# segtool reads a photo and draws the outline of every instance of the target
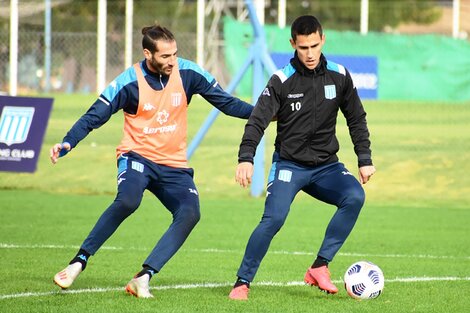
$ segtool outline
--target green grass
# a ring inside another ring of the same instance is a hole
[[[115,189],[115,148],[121,136],[122,115],[117,114],[102,128],[94,132],[73,151],[53,167],[48,160],[48,150],[55,142],[59,142],[68,129],[93,101],[93,97],[80,95],[55,96],[54,106],[36,174],[0,173],[0,278],[0,312],[243,312],[467,312],[470,305],[470,227],[470,164],[470,103],[455,104],[388,102],[366,102],[374,159],[378,172],[366,186],[367,200],[355,229],[330,267],[332,277],[340,287],[343,273],[353,261],[366,259],[378,264],[384,272],[386,279],[384,294],[374,301],[354,301],[342,290],[333,297],[301,284],[305,269],[312,262],[334,208],[301,194],[295,200],[286,223],[274,240],[250,290],[250,301],[243,303],[228,301],[227,296],[243,254],[247,239],[260,219],[263,209],[264,198],[251,198],[248,191],[237,186],[234,181],[237,149],[245,122],[220,115],[190,162],[196,171],[195,179],[200,193],[202,219],[180,251],[151,282],[155,299],[136,299],[126,295],[122,290],[171,221],[170,214],[150,194],[146,194],[139,210],[127,219],[90,262],[89,266],[67,293],[61,292],[52,283],[52,276],[68,262],[105,208],[113,201]],[[212,107],[201,100],[194,99],[189,111],[189,138],[193,136]],[[351,171],[356,171],[356,163],[343,118],[339,118],[338,136],[342,145],[340,157]],[[266,161],[269,165],[275,126],[268,128]]]

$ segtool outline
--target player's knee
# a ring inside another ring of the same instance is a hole
[[[116,201],[119,205],[120,210],[121,214],[131,215],[139,206],[140,204],[140,198],[134,197],[125,197],[123,198],[116,199]]]
[[[189,218],[192,224],[195,225],[200,221],[200,217],[201,217],[199,208],[192,210]]]
[[[199,222],[201,216],[200,215],[200,211],[198,206],[185,206],[184,208],[180,208],[178,216],[178,218],[183,219],[186,224],[194,226]]]
[[[267,223],[268,229],[274,234],[276,234],[281,228],[284,225],[286,217],[283,215],[276,214],[271,216],[265,220]]]
[[[363,189],[361,188],[356,188],[350,190],[344,200],[344,205],[351,209],[359,211],[362,207],[365,201],[365,193]]]

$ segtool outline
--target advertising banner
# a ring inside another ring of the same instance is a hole
[[[350,73],[359,95],[361,99],[378,99],[378,70],[377,57],[371,56],[352,56],[330,55],[325,55],[327,59],[336,63],[343,65]],[[293,55],[292,53],[272,53],[271,56],[277,68],[281,68],[288,64]]]
[[[35,172],[49,117],[52,107],[53,99],[49,98],[16,97],[6,96],[0,96],[0,171],[19,172]]]

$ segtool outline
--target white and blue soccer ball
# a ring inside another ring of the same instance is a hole
[[[373,299],[378,297],[383,292],[384,284],[384,276],[382,270],[376,265],[367,261],[359,261],[351,265],[346,271],[344,277],[344,284],[347,292],[352,298],[364,300],[365,299]]]

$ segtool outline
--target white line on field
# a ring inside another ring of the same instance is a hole
[[[348,256],[369,258],[370,257],[395,258],[431,259],[463,259],[470,260],[470,256],[449,256],[443,255],[441,256],[425,254],[374,254],[339,252],[338,256]],[[48,244],[20,245],[16,244],[0,243],[0,249],[70,249],[77,250],[81,247],[72,245],[56,245]],[[183,251],[190,251],[210,253],[243,253],[239,250],[221,249],[215,249],[211,248],[207,249],[183,249]],[[280,251],[273,250],[275,251],[269,251],[270,254],[287,255],[308,255],[315,256],[315,253],[302,251],[286,251],[278,250]],[[100,250],[125,250],[150,251],[150,248],[128,247],[103,246]]]
[[[469,259],[470,261],[470,256],[441,256],[422,254],[377,254],[355,253],[342,253],[340,252],[336,255],[343,256],[366,257],[372,257],[395,258],[411,258],[434,259]],[[272,254],[285,255],[308,255],[315,256],[316,254],[312,252],[298,251],[281,251],[269,251],[268,253]],[[206,252],[219,253],[239,253],[241,252],[236,250],[204,249],[191,250],[194,251]]]
[[[0,243],[0,248],[7,249],[79,249],[80,247],[81,246],[67,245],[61,245],[43,244],[39,244],[27,245],[29,244],[22,245],[14,244]],[[104,246],[100,249],[107,250],[121,250],[125,248],[117,247]],[[128,249],[137,250],[142,250],[140,249],[130,248]]]
[[[37,297],[55,295],[77,294],[88,293],[99,293],[120,291],[124,291],[123,287],[118,288],[94,288],[71,290],[64,291],[36,292],[19,293],[15,294],[0,295],[0,300],[29,297]],[[385,283],[412,283],[419,282],[442,281],[470,281],[470,277],[408,277],[404,278],[385,279]],[[188,284],[171,285],[152,287],[149,289],[156,290],[171,290],[186,289],[209,288],[213,288],[228,287],[233,285],[232,281],[223,283],[210,283]],[[256,284],[254,285],[261,286],[289,287],[294,286],[307,286],[304,282],[297,281],[285,282],[279,282],[266,281],[254,283]],[[340,284],[343,282],[339,280],[333,280],[334,283]]]

